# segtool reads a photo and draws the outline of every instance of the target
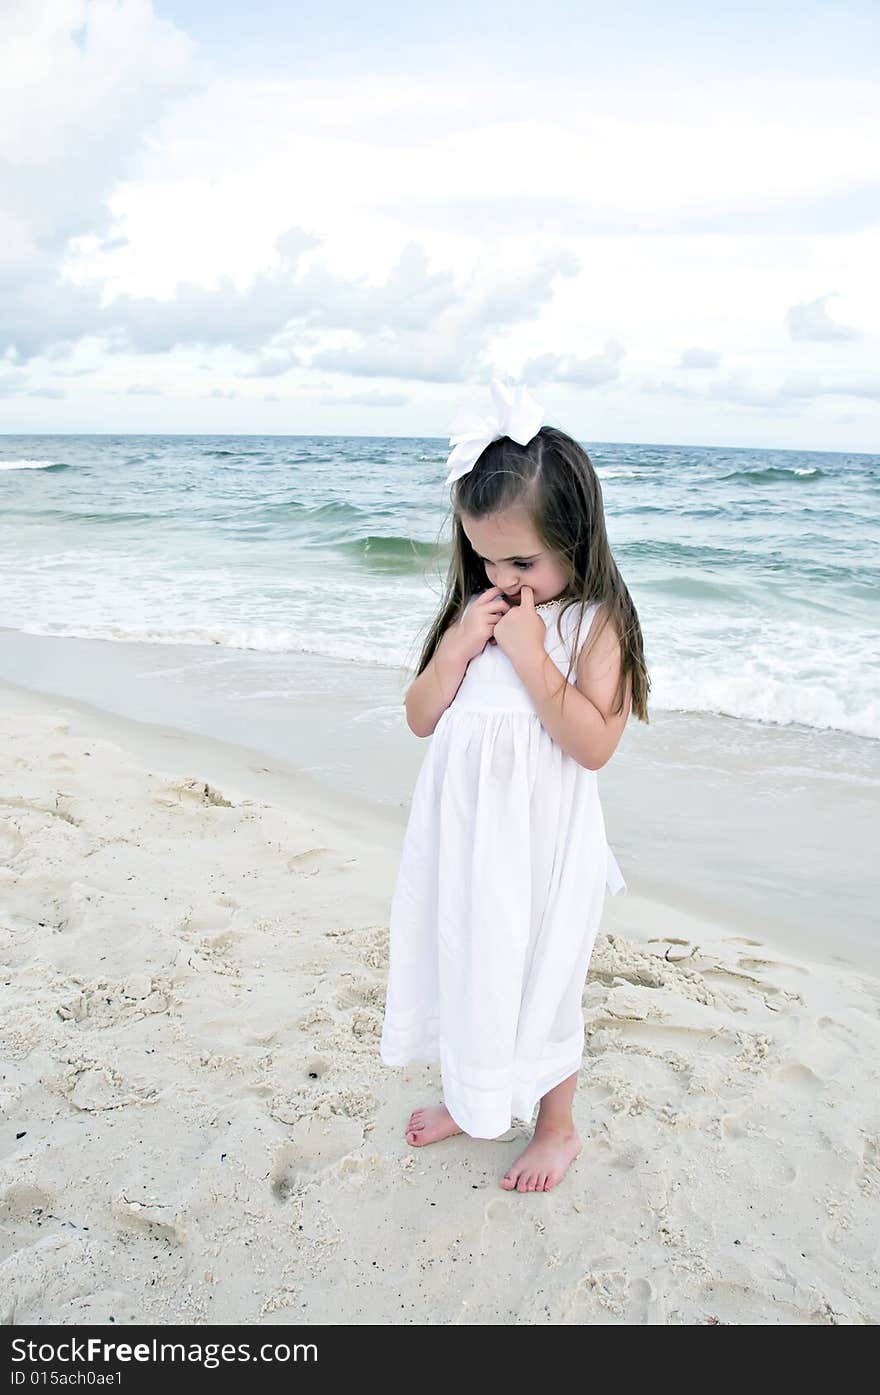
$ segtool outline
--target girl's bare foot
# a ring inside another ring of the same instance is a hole
[[[538,1123],[533,1137],[523,1152],[501,1178],[500,1186],[508,1190],[516,1189],[521,1192],[550,1190],[562,1179],[570,1164],[578,1155],[582,1147],[581,1139],[573,1129],[542,1127]]]
[[[437,1106],[428,1106],[415,1109],[411,1114],[406,1131],[406,1138],[409,1143],[420,1146],[442,1140],[454,1134],[463,1132],[452,1118],[445,1106],[441,1104]]]

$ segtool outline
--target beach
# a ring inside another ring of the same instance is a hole
[[[649,1324],[874,1324],[880,1317],[876,1254],[880,1208],[880,1114],[877,1090],[880,996],[872,943],[848,958],[829,923],[824,955],[796,953],[783,924],[774,940],[746,914],[710,919],[693,898],[653,900],[622,856],[630,890],[607,900],[583,999],[587,1039],[574,1113],[584,1151],[552,1193],[505,1193],[498,1180],[530,1133],[521,1122],[497,1140],[455,1137],[423,1150],[405,1144],[404,1125],[413,1106],[440,1099],[436,1063],[389,1071],[378,1058],[387,965],[388,909],[406,811],[384,808],[251,747],[116,713],[84,701],[3,681],[0,687],[0,938],[3,969],[0,1195],[0,1318],[4,1323]]]
[[[12,1354],[48,1383],[115,1383],[142,1336],[216,1370],[234,1326],[262,1329],[233,1356],[316,1361],[322,1329],[374,1326],[877,1325],[880,1321],[880,402],[875,261],[878,5],[792,7],[552,6],[375,9],[163,0],[23,0],[0,7],[6,66],[0,329],[0,1324],[44,1339]],[[109,1350],[73,1370],[83,1335]]]
[[[359,437],[44,436],[0,439],[0,983],[0,1320],[8,1324],[514,1324],[875,1323],[878,1319],[880,941],[872,876],[880,763],[874,534],[880,457],[609,443],[592,448],[615,554],[639,611],[652,683],[649,724],[632,720],[597,779],[607,834],[628,889],[606,899],[583,997],[586,1043],[573,1111],[584,1149],[550,1193],[507,1193],[499,1181],[530,1135],[523,1120],[499,1138],[410,1147],[403,1132],[413,1107],[441,1101],[438,1063],[389,1070],[378,1056],[387,975],[389,910],[414,783],[430,744],[408,730],[403,700],[449,564],[441,522],[445,440]]]

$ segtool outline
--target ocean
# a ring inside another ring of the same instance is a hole
[[[424,746],[406,727],[402,698],[442,591],[451,535],[445,439],[322,436],[0,436],[0,678],[129,717],[219,738],[278,759],[403,819]],[[880,778],[880,456],[584,442],[601,481],[610,544],[640,616],[650,677],[649,725],[631,719],[612,761],[599,773],[610,839],[632,890],[715,915],[731,914],[829,951],[832,919],[835,951],[843,957],[880,940],[870,879]]]
[[[441,594],[450,538],[445,440],[305,437],[20,436],[0,438],[0,624],[32,634],[199,646],[279,656],[306,653],[357,665],[407,667]],[[655,710],[708,713],[880,738],[880,456],[586,443],[602,486],[610,544],[640,615]],[[273,666],[273,682],[285,690],[284,661]]]

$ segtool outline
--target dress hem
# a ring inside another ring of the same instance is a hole
[[[403,1068],[415,1063],[440,1066],[443,1102],[455,1122],[469,1137],[494,1139],[509,1130],[516,1119],[531,1126],[535,1110],[544,1095],[580,1070],[583,1063],[584,1032],[582,1028],[579,1047],[564,1064],[558,1060],[555,1066],[547,1066],[549,1073],[543,1076],[533,1067],[522,1075],[517,1075],[515,1068],[505,1073],[508,1078],[499,1086],[483,1089],[459,1081],[449,1063],[444,1064],[438,1043],[426,1044],[423,1036],[420,1044],[394,1049],[387,1046],[380,1047],[380,1055],[384,1064],[393,1068]],[[485,1097],[489,1092],[505,1098],[496,1100],[495,1111],[486,1102]],[[469,1107],[465,1097],[483,1096],[478,1109],[473,1101]]]

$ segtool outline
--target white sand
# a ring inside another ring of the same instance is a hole
[[[406,1145],[402,1130],[413,1106],[440,1099],[437,1066],[388,1071],[378,1057],[387,957],[387,913],[400,837],[353,805],[322,801],[284,773],[224,763],[219,745],[165,737],[166,761],[144,760],[150,730],[129,723],[130,743],[106,740],[79,705],[0,689],[0,932],[3,996],[0,1048],[0,1321],[7,1323],[214,1323],[878,1323],[880,981],[848,969],[796,959],[738,929],[705,924],[630,894],[609,899],[584,998],[588,1040],[575,1109],[585,1149],[560,1186],[548,1194],[506,1193],[497,1182],[529,1136],[519,1124],[498,1141],[455,1138],[421,1150]],[[253,798],[259,774],[290,797]]]

